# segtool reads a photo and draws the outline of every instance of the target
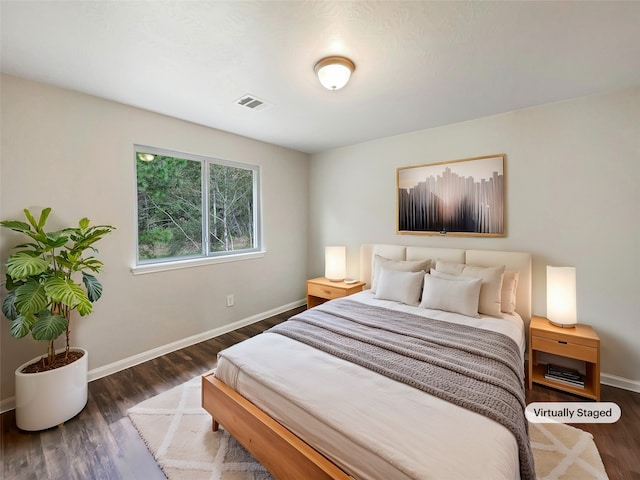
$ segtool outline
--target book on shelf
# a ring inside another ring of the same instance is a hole
[[[567,380],[563,378],[552,376],[545,374],[544,378],[557,382],[573,386],[579,388],[585,388],[585,386],[584,381],[575,381]]]
[[[544,377],[556,381],[575,386],[580,388],[584,388],[584,377],[576,370],[552,364],[548,364],[546,367]]]

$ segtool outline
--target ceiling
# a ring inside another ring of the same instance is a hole
[[[640,84],[640,2],[545,2],[331,1],[9,1],[1,0],[1,67],[3,72],[60,86],[308,153],[566,99]],[[312,69],[321,57],[337,54],[349,57],[357,66],[349,85],[335,93],[321,87]],[[258,112],[234,103],[248,93],[271,104]]]

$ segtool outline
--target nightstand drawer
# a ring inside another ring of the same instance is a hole
[[[558,355],[565,357],[572,358],[588,362],[595,363],[599,361],[597,348],[590,347],[569,342],[560,341],[536,336],[532,336],[531,339],[532,345],[532,349]]]
[[[342,297],[346,296],[346,292],[344,288],[333,287],[326,285],[320,285],[312,283],[308,283],[307,288],[307,294],[312,296],[319,297],[326,299],[333,299]]]

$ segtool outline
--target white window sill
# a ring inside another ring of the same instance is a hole
[[[206,257],[193,259],[172,261],[138,265],[131,268],[131,272],[135,275],[145,274],[187,268],[197,267],[206,265],[239,261],[261,258],[265,256],[266,251],[258,251],[256,252],[242,253],[219,256]]]

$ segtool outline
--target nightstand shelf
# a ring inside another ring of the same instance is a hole
[[[329,300],[348,296],[362,291],[366,282],[345,283],[344,281],[336,282],[331,281],[323,277],[319,277],[307,281],[307,308],[312,308]]]
[[[552,325],[546,318],[533,316],[531,320],[529,334],[529,373],[528,387],[532,388],[533,383],[549,386],[567,392],[599,401],[600,397],[600,340],[593,328],[587,325],[578,324],[573,328],[563,328]],[[545,378],[545,364],[538,364],[538,356],[540,352],[546,353],[570,359],[583,361],[585,365],[584,388]]]

